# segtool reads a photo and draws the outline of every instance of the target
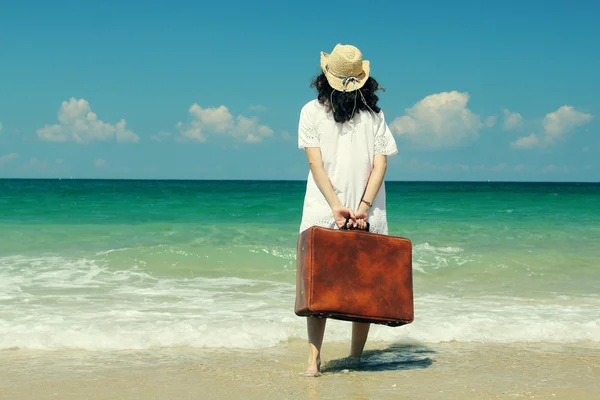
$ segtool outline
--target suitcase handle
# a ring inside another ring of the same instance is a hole
[[[347,225],[350,219],[351,218],[347,217],[343,227],[341,228],[344,230],[353,230],[356,228],[348,228]],[[366,225],[365,232],[369,232],[370,228],[370,223],[368,222],[366,222]]]

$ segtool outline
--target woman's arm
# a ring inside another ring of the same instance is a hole
[[[387,156],[380,154],[375,154],[373,162],[373,168],[369,177],[366,188],[361,201],[355,215],[358,221],[359,228],[364,229],[366,226],[366,220],[370,209],[373,202],[383,183],[387,167]]]
[[[335,221],[339,228],[342,228],[347,218],[351,218],[348,224],[348,227],[356,227],[357,225],[355,216],[352,210],[346,207],[340,200],[336,193],[324,167],[320,148],[315,147],[311,148],[305,148],[308,160],[313,177],[322,194],[323,194],[332,210]]]

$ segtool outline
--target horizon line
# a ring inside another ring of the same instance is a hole
[[[43,177],[34,178],[20,177],[14,177],[10,178],[0,177],[0,181],[15,180],[34,180],[57,181],[67,180],[70,181],[176,181],[199,182],[306,182],[306,179],[268,179],[262,178],[250,179],[230,178],[208,179],[186,178],[102,178],[84,177],[78,178],[70,177],[66,178],[60,177],[55,178]],[[579,184],[583,183],[588,184],[600,184],[600,181],[556,181],[534,180],[385,180],[386,183],[552,183],[556,184],[560,183]]]

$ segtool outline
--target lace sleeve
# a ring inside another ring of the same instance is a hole
[[[390,156],[398,153],[396,143],[391,131],[386,122],[383,112],[381,110],[380,115],[381,120],[376,132],[375,136],[374,145],[374,154],[382,154],[388,156]]]
[[[303,108],[301,112],[300,117],[298,132],[298,148],[303,149],[309,147],[320,147],[320,143],[319,136],[318,132],[314,128],[312,122],[306,108]]]

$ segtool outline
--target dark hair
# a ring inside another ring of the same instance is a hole
[[[379,99],[376,93],[379,90],[385,91],[385,88],[379,88],[379,84],[373,77],[369,77],[363,87],[360,89],[361,93],[358,93],[358,91],[346,92],[335,91],[330,85],[324,73],[322,73],[313,79],[310,86],[316,88],[318,96],[319,103],[329,108],[332,112],[336,122],[345,122],[350,120],[353,115],[361,111],[370,111],[369,108],[376,113],[380,113],[380,108],[376,105]],[[367,104],[364,103],[361,94],[364,98]]]

